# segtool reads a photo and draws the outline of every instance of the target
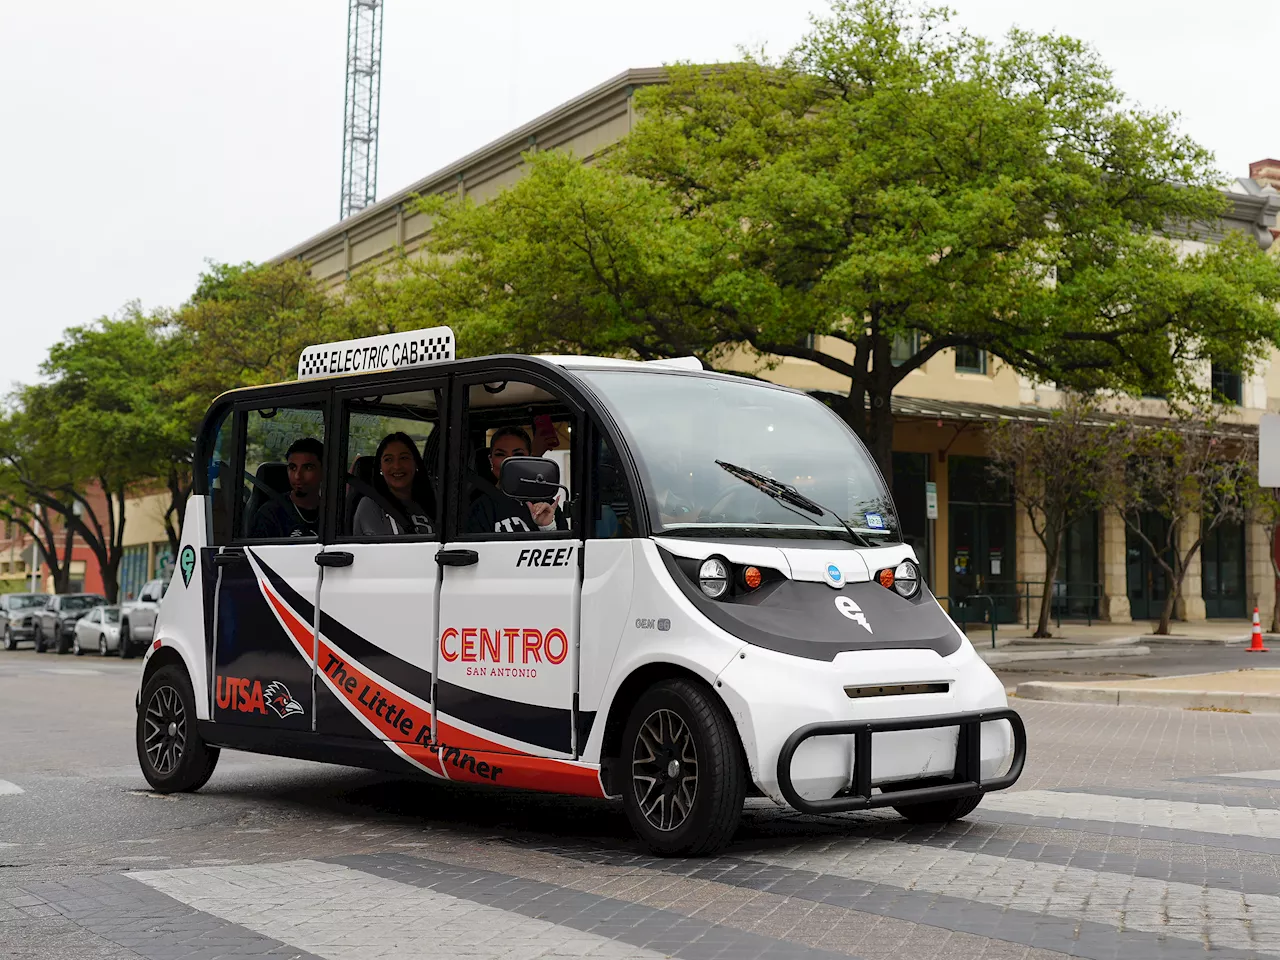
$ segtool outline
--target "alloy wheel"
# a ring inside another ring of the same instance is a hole
[[[105,635],[100,635],[98,645],[99,655],[105,658],[108,654],[107,644]]]
[[[149,762],[157,775],[166,776],[173,772],[181,761],[186,744],[187,728],[186,715],[179,692],[172,686],[164,685],[155,690],[146,708],[144,748]]]
[[[666,709],[653,711],[641,726],[633,748],[632,773],[633,788],[640,811],[652,826],[663,831],[675,830],[683,824],[690,814],[697,794],[698,778],[698,758],[690,727],[676,712]]]

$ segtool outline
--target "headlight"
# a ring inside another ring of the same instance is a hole
[[[920,578],[918,566],[912,560],[904,560],[893,570],[893,587],[900,596],[910,600],[920,592]]]
[[[719,558],[713,557],[704,561],[699,568],[699,585],[705,595],[713,599],[717,599],[725,594],[729,586],[727,564]]]

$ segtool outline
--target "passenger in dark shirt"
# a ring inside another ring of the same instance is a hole
[[[318,536],[320,497],[324,479],[323,466],[323,443],[313,438],[307,437],[296,440],[289,448],[287,455],[290,490],[287,497],[270,499],[262,504],[255,512],[250,531],[250,537],[280,539]]]
[[[467,530],[472,533],[554,531],[568,529],[568,523],[561,510],[552,502],[520,501],[502,494],[500,490],[490,492],[486,489],[472,505],[467,522]],[[505,427],[498,430],[493,436],[489,453],[490,467],[496,484],[500,479],[502,463],[509,457],[530,455],[531,444],[528,436],[521,428]]]

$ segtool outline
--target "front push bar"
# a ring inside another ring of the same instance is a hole
[[[777,768],[779,788],[787,802],[798,811],[811,814],[832,813],[966,797],[1010,787],[1020,778],[1026,759],[1026,735],[1024,723],[1014,710],[1002,709],[900,719],[820,722],[806,725],[792,733],[781,748]],[[954,775],[949,781],[928,786],[872,794],[872,734],[955,726],[959,728]],[[795,752],[804,741],[814,737],[852,735],[854,739],[854,765],[852,782],[849,794],[825,799],[807,800],[800,796],[793,785],[790,770]],[[1007,721],[1012,729],[1014,740],[1014,755],[1009,771],[1002,776],[986,780],[981,779],[981,724],[995,721]]]

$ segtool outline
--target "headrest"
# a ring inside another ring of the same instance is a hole
[[[283,462],[264,462],[257,468],[256,475],[258,480],[275,491],[283,493],[289,490],[288,463]]]

